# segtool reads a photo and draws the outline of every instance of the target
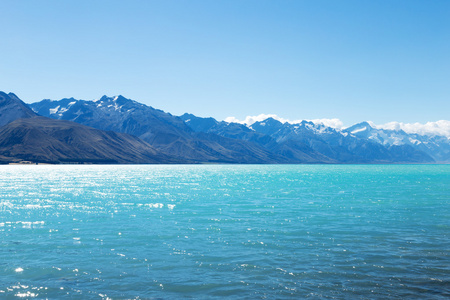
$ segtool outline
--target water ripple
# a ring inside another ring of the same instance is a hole
[[[224,298],[243,299],[274,298],[281,299],[304,298],[429,298],[442,299],[450,296],[449,184],[450,166],[407,165],[403,166],[181,166],[3,166],[0,171],[0,298],[101,298],[105,299],[170,298]]]

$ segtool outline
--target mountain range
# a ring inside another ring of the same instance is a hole
[[[257,163],[444,163],[450,162],[450,141],[446,136],[412,134],[399,130],[378,129],[365,122],[340,130],[311,122],[303,121],[293,124],[269,118],[249,125],[215,120],[214,118],[203,118],[190,114],[176,116],[121,96],[113,97],[104,96],[98,100],[90,101],[68,98],[56,101],[44,100],[28,105],[13,94],[0,92],[0,162],[5,163],[25,161],[55,163]]]

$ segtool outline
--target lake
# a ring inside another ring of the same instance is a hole
[[[73,299],[172,299],[176,298],[281,299],[303,298],[360,299],[413,298],[443,299],[450,297],[450,165],[34,165],[26,166],[0,166],[0,298]]]

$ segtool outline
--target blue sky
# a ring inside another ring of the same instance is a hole
[[[427,122],[450,118],[450,0],[423,1],[324,1],[318,0],[250,1],[44,1],[0,1],[0,37],[0,90],[15,93],[26,102],[71,97],[90,100],[106,95],[121,95],[177,115],[186,112],[223,119],[230,116],[243,120],[247,115],[274,114],[290,119],[340,118],[347,126],[367,119],[379,124],[391,121],[408,122]]]

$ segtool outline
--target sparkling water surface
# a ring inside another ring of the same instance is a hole
[[[450,297],[450,165],[119,165],[77,165],[0,166],[0,298],[69,299],[171,299],[188,298],[273,299],[314,298],[359,299],[413,298],[442,299]]]

